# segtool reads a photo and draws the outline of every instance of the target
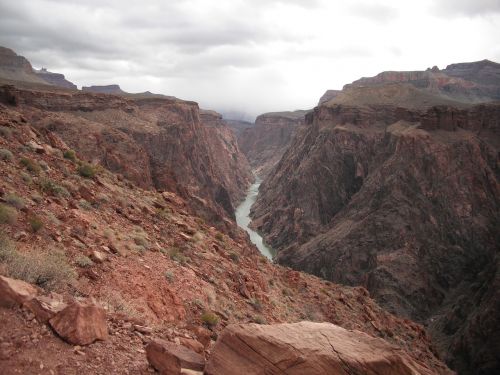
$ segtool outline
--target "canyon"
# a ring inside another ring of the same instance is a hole
[[[500,65],[489,61],[465,64],[453,64],[442,70],[435,68],[420,72],[385,72],[371,78],[364,78],[345,86],[341,92],[327,92],[317,108],[305,116],[305,121],[279,161],[262,183],[256,202],[251,211],[252,225],[277,252],[276,262],[341,284],[364,286],[379,303],[393,313],[425,323],[438,349],[450,366],[464,374],[494,374],[499,367],[497,356],[499,345],[498,245],[499,177],[498,163],[500,106],[498,100]]]
[[[418,72],[390,72],[356,81],[340,90],[328,90],[315,109],[261,114],[254,123],[227,121],[216,111],[200,108],[196,102],[148,92],[129,94],[116,85],[77,88],[61,74],[34,70],[28,60],[3,47],[0,51],[0,320],[0,368],[4,374],[47,372],[57,374],[85,373],[260,374],[372,374],[383,373],[406,374],[493,374],[498,368],[499,280],[498,233],[498,160],[500,109],[498,102],[498,64],[486,61]]]

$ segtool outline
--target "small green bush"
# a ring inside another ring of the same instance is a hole
[[[21,209],[25,207],[25,203],[24,199],[16,195],[17,194],[9,193],[11,194],[7,194],[5,198],[6,203],[18,209]]]
[[[0,148],[0,160],[9,161],[13,159],[13,155],[12,152],[6,149],[2,148]]]
[[[256,311],[261,312],[263,308],[262,304],[259,300],[255,298],[250,300],[250,303],[252,306]]]
[[[170,282],[173,282],[175,280],[175,276],[174,276],[173,272],[169,271],[166,271],[165,274],[166,279]]]
[[[84,199],[80,199],[78,203],[79,207],[86,210],[92,210],[93,207],[92,204]]]
[[[0,262],[5,263],[3,262],[8,262],[14,256],[15,252],[15,248],[11,241],[9,241],[5,234],[1,232],[0,233]]]
[[[141,235],[137,235],[133,237],[133,239],[136,245],[141,246],[145,248],[149,248],[149,244],[148,239]]]
[[[34,174],[38,174],[41,172],[41,168],[39,164],[35,161],[31,159],[27,158],[22,158],[20,161],[21,165],[22,165],[30,172]]]
[[[92,178],[96,175],[96,171],[95,167],[90,164],[86,163],[82,163],[78,168],[78,173],[83,177],[88,178]]]
[[[44,193],[60,197],[68,197],[71,195],[70,194],[66,188],[55,183],[55,182],[48,178],[44,178],[39,181],[39,186],[41,191]]]
[[[76,161],[76,154],[74,150],[70,149],[65,151],[64,150],[63,157],[66,159],[70,160],[74,162]]]
[[[0,224],[14,224],[17,220],[18,215],[17,211],[13,208],[9,206],[2,204],[0,204]]]
[[[20,174],[22,179],[26,184],[31,185],[31,184],[33,180],[31,176],[27,173],[25,172],[21,172],[21,174]]]
[[[219,317],[215,314],[211,312],[204,312],[201,317],[202,322],[209,328],[213,328],[214,327],[218,324],[219,320]]]
[[[10,138],[12,134],[12,130],[11,129],[4,126],[0,126],[0,136],[1,136],[8,139],[9,138]]]
[[[42,219],[38,216],[35,215],[28,218],[28,223],[30,224],[31,230],[35,233],[39,232],[43,227],[44,225]]]
[[[218,232],[217,232],[215,236],[216,239],[220,241],[223,241],[224,237],[224,235],[222,233]]]
[[[239,255],[237,253],[233,252],[232,251],[229,255],[229,257],[233,262],[238,263],[239,263]]]
[[[75,263],[80,267],[84,268],[92,266],[95,263],[88,257],[83,255],[81,256],[80,256],[75,259]]]

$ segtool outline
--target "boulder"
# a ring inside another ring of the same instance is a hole
[[[433,374],[434,372],[413,360],[407,353],[379,338],[375,338],[359,331],[351,331],[329,323],[299,322],[301,323],[268,325],[250,324],[229,325],[223,332],[213,349],[205,370],[206,375],[237,374],[253,375],[262,374],[275,374],[342,375],[355,374],[374,375],[378,374],[397,375]]]
[[[9,278],[8,277],[0,276],[0,306],[7,307],[12,307],[17,305],[21,305],[25,302],[35,297],[38,293],[38,289],[33,285],[23,281]]]
[[[104,309],[92,304],[83,304],[74,302],[55,315],[49,322],[52,328],[66,341],[74,345],[87,345],[92,343],[97,340],[106,340],[108,337],[108,333],[106,321],[106,314]]]
[[[94,262],[98,263],[102,263],[107,259],[107,255],[105,253],[95,250],[90,254],[90,257]]]
[[[27,301],[22,305],[33,313],[39,322],[47,323],[53,316],[61,311],[68,306],[63,301],[61,296],[52,295],[52,297],[46,296],[38,296]]]
[[[202,356],[183,346],[179,345],[159,339],[154,339],[146,347],[147,358],[150,364],[158,371],[162,374],[177,375],[181,373],[181,369],[185,369],[197,371],[203,371],[206,362]]]
[[[201,354],[203,353],[205,348],[204,345],[197,340],[189,338],[180,337],[179,339],[181,345],[194,351],[197,353]]]

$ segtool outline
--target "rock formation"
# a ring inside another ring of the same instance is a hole
[[[33,69],[32,65],[25,57],[17,55],[15,52],[10,49],[0,46],[0,79],[24,82],[35,84],[50,85],[71,89],[77,89],[76,85],[65,79],[64,74],[50,72],[43,68],[40,70]]]
[[[41,131],[50,131],[59,136],[67,145],[75,150],[87,161],[98,162],[112,171],[121,174],[142,187],[173,191],[186,197],[192,197],[190,204],[210,222],[223,224],[225,218],[234,218],[234,207],[243,196],[252,178],[245,157],[240,153],[233,134],[221,120],[219,115],[205,113],[201,117],[197,103],[165,98],[126,98],[118,96],[87,93],[71,93],[51,91],[23,90],[3,85],[0,96],[5,103],[15,103],[27,118]]]
[[[48,83],[52,85],[70,89],[77,90],[77,86],[71,82],[67,80],[63,74],[50,72],[47,69],[43,68],[39,70],[34,70],[36,75],[41,78]]]
[[[242,151],[247,157],[252,167],[259,176],[266,176],[269,172],[279,161],[295,134],[299,126],[304,123],[304,117],[307,111],[295,111],[293,112],[282,112],[268,113],[258,116],[253,127],[248,128],[242,131],[238,138],[238,142]]]
[[[472,93],[451,89],[447,95],[441,95],[449,86],[440,86],[438,91],[430,90],[427,82],[423,90],[418,88],[420,81],[434,72],[404,73],[384,73],[373,79],[363,79],[347,87],[334,99],[318,107],[306,117],[305,131],[295,138],[275,170],[261,185],[261,191],[253,210],[254,226],[264,234],[266,241],[278,251],[278,262],[348,285],[363,285],[384,306],[394,313],[428,323],[436,343],[450,364],[464,373],[494,373],[500,365],[495,356],[500,338],[497,331],[499,310],[495,284],[498,272],[498,220],[500,188],[498,177],[498,165],[500,104],[494,103],[473,105],[451,100],[452,96],[477,98],[496,91],[493,86],[487,88],[481,78],[466,76],[463,69],[450,66],[444,72],[460,72],[460,89],[464,89],[462,78],[474,83]],[[468,64],[482,74],[499,65],[489,62]]]
[[[327,90],[322,96],[319,100],[318,105],[320,105],[329,101],[333,99],[338,96],[341,92],[341,90]]]
[[[449,372],[443,369],[431,369],[412,359],[404,352],[379,338],[375,338],[358,331],[350,331],[329,323],[300,322],[292,324],[266,325],[232,325],[226,328],[214,347],[205,371],[207,375],[239,374],[252,375],[264,374],[311,375],[341,375],[356,374],[375,375],[380,374],[389,375],[436,374]]]
[[[111,94],[116,95],[125,94],[126,92],[121,89],[119,85],[115,84],[110,84],[112,85],[106,85],[100,86],[96,85],[90,86],[83,86],[81,91],[88,92],[106,94]]]

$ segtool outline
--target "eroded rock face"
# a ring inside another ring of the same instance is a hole
[[[36,75],[41,78],[49,84],[61,87],[70,89],[77,90],[77,86],[71,82],[67,80],[63,74],[51,72],[44,68],[38,70],[34,70]]]
[[[300,322],[292,324],[265,325],[249,324],[231,325],[225,329],[213,349],[205,371],[206,375],[239,374],[253,375],[262,374],[281,374],[336,375],[359,374],[374,375],[435,374],[439,372],[413,360],[404,352],[381,339],[372,337],[359,331],[350,331],[329,323]]]
[[[499,312],[490,280],[495,272],[498,239],[497,235],[500,188],[498,180],[498,158],[500,105],[486,104],[461,109],[444,106],[419,109],[386,106],[349,106],[329,104],[317,108],[307,119],[308,123],[301,137],[296,137],[273,174],[261,186],[261,192],[253,209],[254,225],[265,234],[266,241],[278,251],[277,261],[343,284],[365,286],[374,298],[391,311],[421,321],[432,321],[433,333],[442,352],[447,354],[448,363],[466,373],[481,368],[498,368],[499,362],[489,360],[494,349],[488,342],[498,342],[494,320],[485,319],[485,310]],[[472,339],[477,331],[485,341],[473,349],[465,335]],[[453,344],[460,337],[460,344]]]
[[[214,224],[220,224],[233,217],[234,207],[244,195],[252,177],[244,156],[239,150],[233,135],[218,114],[206,112],[201,115],[197,103],[168,98],[150,97],[126,98],[118,96],[87,93],[54,92],[17,89],[11,86],[3,86],[0,92],[0,100],[11,105],[16,103],[19,111],[23,112],[40,131],[57,135],[83,159],[101,164],[113,172],[120,173],[141,187],[172,191],[187,199],[200,215]]]
[[[329,101],[333,99],[338,96],[341,92],[341,90],[327,90],[322,96],[319,100],[318,105],[320,105]]]
[[[61,337],[68,342],[74,345],[88,345],[98,340],[106,340],[108,337],[108,333],[105,310],[93,304],[83,304],[74,302],[59,312],[49,320],[50,325],[57,333]]]
[[[242,131],[238,138],[238,142],[242,151],[247,157],[252,167],[258,175],[263,177],[267,175],[272,168],[277,164],[297,131],[298,127],[304,123],[304,118],[307,111],[297,111],[293,112],[283,112],[269,113],[258,116],[253,127],[248,128]]]

